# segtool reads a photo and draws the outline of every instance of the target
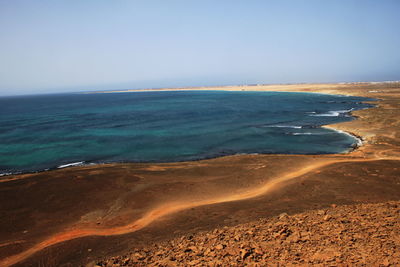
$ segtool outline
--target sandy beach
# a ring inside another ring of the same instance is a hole
[[[0,223],[0,266],[60,266],[72,266],[94,264],[101,259],[152,246],[157,243],[206,231],[241,225],[262,219],[267,220],[283,213],[294,214],[336,206],[359,204],[380,203],[400,200],[400,82],[381,83],[307,84],[242,86],[172,89],[159,89],[153,90],[222,90],[309,92],[369,97],[377,99],[373,108],[351,112],[357,119],[352,121],[328,126],[354,135],[362,139],[362,145],[350,153],[327,155],[237,155],[199,161],[155,164],[151,163],[110,164],[76,167],[44,172],[0,177],[0,210],[2,219]]]

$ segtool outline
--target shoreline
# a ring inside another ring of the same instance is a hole
[[[211,160],[220,158],[229,157],[248,155],[256,155],[285,156],[292,155],[307,156],[330,155],[339,155],[351,153],[359,148],[363,145],[363,141],[362,137],[356,135],[350,132],[335,129],[328,124],[317,127],[318,128],[322,128],[329,129],[335,132],[340,133],[352,137],[356,142],[351,146],[347,149],[340,153],[311,153],[307,154],[287,153],[260,153],[262,152],[243,153],[239,152],[234,154],[228,154],[218,155],[201,158],[190,160],[164,161],[159,162],[147,161],[127,161],[105,162],[86,162],[84,161],[67,163],[56,167],[52,167],[42,170],[22,172],[13,172],[15,173],[8,172],[4,173],[0,173],[0,182],[6,182],[18,179],[19,178],[12,179],[8,179],[9,176],[18,176],[23,175],[36,174],[55,171],[62,169],[83,168],[91,166],[107,165],[130,164],[160,164],[177,163],[198,162],[206,160]]]
[[[339,153],[311,153],[307,154],[287,153],[263,153],[259,152],[245,153],[223,154],[198,158],[191,160],[163,161],[121,161],[111,162],[113,161],[97,162],[83,161],[64,163],[60,165],[47,168],[42,170],[24,171],[8,172],[0,173],[0,183],[16,179],[8,179],[9,176],[16,176],[21,175],[34,174],[68,168],[76,168],[97,165],[120,164],[133,164],[142,163],[157,164],[166,163],[189,162],[193,162],[231,156],[244,155],[318,155],[338,155],[350,153],[357,149],[363,145],[363,138],[351,132],[339,130],[330,126],[330,124],[317,126],[316,128],[323,128],[331,130],[335,132],[349,136],[355,139],[356,143]],[[128,90],[125,92],[146,92],[179,91],[183,90],[188,91],[200,91],[203,89],[189,88],[167,88],[163,89],[154,89],[132,90]],[[305,93],[340,96],[339,94],[312,92],[296,91],[296,93]],[[352,114],[353,109],[343,113],[354,119],[358,118]],[[126,91],[107,91],[103,92],[93,92],[94,94],[101,93],[121,93]],[[376,99],[372,107],[363,108],[365,109],[374,108],[379,99]],[[247,92],[261,92],[258,90],[244,90]],[[246,85],[246,87],[255,87],[258,85]],[[221,88],[215,91],[228,91]],[[266,91],[269,92],[286,92],[286,91]],[[226,86],[230,88],[234,88],[237,86]],[[361,101],[361,102],[366,103],[371,100]],[[300,84],[289,84],[292,85],[302,85]],[[289,93],[294,93],[291,91],[287,91]],[[231,90],[235,92],[239,90]],[[345,121],[340,123],[347,122]]]
[[[400,150],[398,145],[400,84],[393,87],[382,88],[382,84],[364,85],[348,87],[344,93],[381,99],[373,109],[358,110],[354,112],[358,119],[328,126],[343,131],[350,132],[363,137],[364,145],[348,153],[321,155],[238,155],[198,161],[172,163],[114,164],[67,168],[51,172],[22,175],[25,179],[18,179],[13,182],[0,184],[7,193],[0,201],[16,207],[24,205],[27,213],[15,213],[10,209],[10,215],[4,217],[3,229],[10,229],[0,242],[0,264],[9,265],[20,262],[32,264],[39,261],[49,253],[60,253],[59,263],[70,261],[76,265],[88,262],[95,258],[113,255],[129,247],[149,245],[160,240],[166,240],[187,233],[210,229],[223,225],[234,225],[260,218],[267,218],[284,212],[291,213],[328,206],[333,203],[342,204],[377,202],[400,199],[400,171],[397,167],[400,159]],[[10,200],[9,196],[18,189],[27,199]],[[42,191],[54,194],[49,200],[39,197]],[[30,241],[23,244],[2,246],[22,239]],[[60,215],[58,206],[54,204],[55,199],[64,207]],[[36,226],[24,218],[35,218]],[[76,210],[78,203],[85,203],[84,207]],[[28,235],[22,232],[25,228],[29,228]],[[62,216],[63,222],[58,222],[57,216]],[[77,251],[76,244],[80,244],[80,252]],[[343,88],[335,90],[343,94]],[[82,252],[82,246],[88,249]],[[369,93],[373,88],[376,93]]]
[[[377,82],[371,81],[373,82],[353,82],[331,83],[298,83],[276,84],[253,84],[233,85],[229,85],[201,86],[175,87],[155,88],[129,89],[114,90],[94,91],[82,92],[85,94],[110,93],[144,92],[173,91],[200,91],[208,90],[231,91],[240,91],[244,90],[255,91],[275,91],[273,90],[281,91],[304,92],[304,90],[308,90],[318,88],[322,88],[329,89],[333,87],[344,87],[364,85],[395,84],[399,84],[400,81],[387,81]],[[301,87],[305,89],[299,89],[298,87]]]

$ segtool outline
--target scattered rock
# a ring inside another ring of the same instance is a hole
[[[255,222],[217,229],[211,232],[201,232],[139,249],[135,249],[129,256],[115,257],[92,263],[87,267],[102,266],[225,266],[233,265],[237,266],[282,266],[283,261],[285,266],[297,265],[306,266],[400,266],[400,211],[400,201],[393,201],[388,203],[339,206],[332,204],[331,208],[323,210],[316,210],[290,216],[286,214],[281,214],[276,217]]]
[[[251,252],[245,249],[242,249],[240,252],[240,256],[242,260],[246,259],[251,253],[249,253]]]
[[[236,241],[239,241],[240,239],[240,235],[238,234],[237,233],[234,237],[235,242]]]
[[[331,216],[329,215],[325,215],[323,219],[325,221],[329,221],[331,218]]]
[[[224,246],[222,244],[218,244],[215,248],[215,249],[220,250],[224,249]]]
[[[383,266],[390,266],[390,262],[387,258],[383,260],[382,263]]]
[[[283,213],[278,216],[279,219],[283,219],[289,216],[288,215],[287,213]]]
[[[326,211],[324,210],[318,210],[317,213],[318,215],[322,215],[321,216],[326,214]]]

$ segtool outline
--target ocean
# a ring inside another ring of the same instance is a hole
[[[117,162],[171,162],[196,160],[243,153],[248,154],[256,153],[269,154],[273,153],[288,154],[318,154],[341,153],[351,150],[359,140],[348,134],[320,127],[324,125],[352,120],[349,111],[372,107],[361,101],[372,100],[366,98],[308,93],[199,91],[171,91],[155,92],[145,91],[143,92],[87,94],[78,93],[8,97],[0,97],[0,174],[32,172],[78,165]]]

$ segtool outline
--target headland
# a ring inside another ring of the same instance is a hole
[[[328,126],[356,135],[362,139],[363,145],[350,153],[329,155],[238,155],[200,161],[156,164],[148,163],[109,164],[68,168],[45,172],[4,177],[0,182],[0,205],[1,216],[0,265],[8,266],[14,264],[23,266],[38,265],[46,266],[59,265],[72,266],[98,263],[100,259],[137,250],[151,254],[151,247],[160,242],[166,242],[180,237],[213,231],[223,231],[224,227],[241,227],[260,219],[267,220],[283,213],[294,214],[336,206],[387,202],[400,200],[400,82],[395,82],[381,83],[313,84],[242,86],[215,88],[186,88],[173,90],[232,90],[308,92],[360,96],[378,99],[373,108],[351,112],[357,119],[352,121]],[[244,257],[237,264],[251,263],[251,258]],[[186,262],[176,263],[184,266]]]

